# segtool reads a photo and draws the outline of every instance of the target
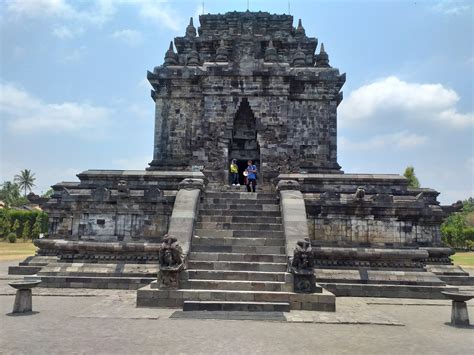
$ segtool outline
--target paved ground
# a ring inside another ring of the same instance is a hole
[[[450,318],[450,301],[367,298],[337,298],[337,313],[295,311],[283,314],[262,315],[256,320],[249,320],[249,315],[223,313],[211,316],[219,319],[202,319],[202,314],[184,314],[178,310],[148,309],[135,309],[135,291],[68,289],[36,289],[33,301],[36,314],[25,316],[9,316],[13,303],[13,290],[6,284],[9,278],[6,274],[7,263],[0,263],[0,353],[54,354],[59,353],[100,353],[131,354],[135,353],[184,354],[202,353],[237,354],[245,353],[280,354],[286,353],[309,354],[321,353],[330,354],[407,354],[422,353],[465,354],[472,353],[474,346],[474,327],[467,329],[458,329],[445,324]],[[472,321],[474,317],[474,304],[471,300],[469,307]]]

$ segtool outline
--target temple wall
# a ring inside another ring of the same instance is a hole
[[[308,222],[308,227],[311,239],[316,241],[330,244],[351,245],[377,245],[394,244],[392,245],[438,244],[440,240],[440,230],[438,225],[419,225],[415,224],[411,221],[401,221],[396,217],[380,220],[374,219],[374,216],[361,217],[357,217],[349,216],[329,216],[322,218],[310,218]]]
[[[54,193],[52,197],[44,207],[49,216],[49,235],[53,238],[73,240],[112,241],[159,241],[167,233],[170,218],[179,184],[184,178],[203,178],[202,173],[184,172],[109,171],[87,171],[78,175],[82,182],[77,183],[64,183],[53,186]]]
[[[407,180],[400,175],[346,174],[281,174],[277,179],[297,181],[303,192],[304,197],[310,238],[318,244],[325,245],[356,246],[384,245],[413,246],[441,246],[440,226],[445,215],[439,204],[436,200],[437,192],[430,189],[417,189],[409,188]]]
[[[188,167],[191,163],[191,159],[193,154],[193,144],[197,136],[193,130],[193,119],[202,115],[202,98],[177,97],[166,100],[160,99],[156,99],[155,124],[155,137],[154,160],[161,161],[162,166],[167,166],[171,164]]]
[[[337,161],[337,137],[335,125],[336,117],[336,112],[334,107],[327,101],[299,100],[291,100],[289,107],[288,127],[289,133],[288,143],[296,148],[294,160],[298,164],[296,172],[302,170],[312,172],[317,171],[321,171],[339,168]]]

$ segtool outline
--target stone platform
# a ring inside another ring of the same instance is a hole
[[[229,305],[228,310],[242,310],[242,301],[250,307],[246,310],[252,310],[252,305],[263,311],[281,311],[282,303],[292,310],[313,310],[334,312],[336,309],[336,297],[331,292],[324,290],[319,294],[305,294],[290,292],[260,291],[226,290],[187,289],[169,290],[162,290],[155,288],[157,284],[153,283],[142,288],[137,291],[137,307],[151,307],[180,308],[184,306],[185,302],[190,301],[197,303],[207,302],[208,307],[207,310],[216,310],[217,307],[225,307],[217,305]],[[203,310],[204,306],[199,308]]]

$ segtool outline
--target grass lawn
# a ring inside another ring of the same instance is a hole
[[[0,240],[0,261],[20,260],[26,258],[27,256],[34,255],[36,248],[31,241],[24,242],[21,238],[15,243],[9,243],[8,241]]]
[[[474,267],[474,252],[455,252],[457,253],[450,257],[455,265],[468,266]]]

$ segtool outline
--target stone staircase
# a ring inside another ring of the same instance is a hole
[[[211,311],[290,311],[290,309],[301,309],[335,311],[335,296],[327,291],[317,294],[298,294],[293,292],[293,277],[287,270],[285,243],[279,203],[275,193],[220,192],[207,192],[202,199],[199,211],[199,217],[192,242],[187,264],[179,290],[157,290],[156,282],[138,291],[137,306],[174,307],[182,306],[184,311],[206,310]]]

